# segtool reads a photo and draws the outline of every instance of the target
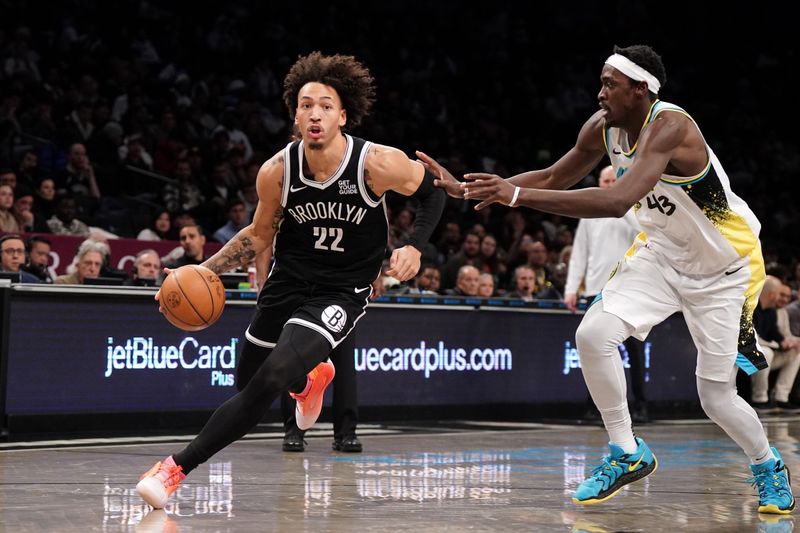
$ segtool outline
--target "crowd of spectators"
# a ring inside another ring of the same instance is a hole
[[[353,54],[369,65],[377,81],[378,99],[374,113],[355,134],[407,150],[421,149],[443,160],[456,175],[468,170],[494,172],[504,176],[550,164],[573,143],[582,122],[595,110],[600,66],[614,44],[636,44],[618,39],[620,27],[646,27],[653,32],[638,39],[654,46],[664,56],[668,77],[663,96],[693,112],[730,176],[734,190],[752,206],[763,224],[762,240],[769,271],[797,288],[800,278],[797,198],[800,151],[781,115],[790,86],[777,83],[796,50],[773,39],[754,48],[744,36],[735,43],[702,43],[706,55],[720,52],[712,63],[685,57],[697,45],[659,34],[646,22],[655,15],[644,5],[610,14],[606,5],[586,6],[580,14],[566,6],[538,5],[536,12],[492,5],[466,12],[449,1],[426,5],[426,26],[409,35],[408,26],[420,23],[413,3],[381,3],[359,8],[345,3],[301,8],[239,0],[217,6],[85,0],[42,6],[36,2],[6,1],[0,29],[0,232],[177,240],[180,229],[193,220],[208,238],[224,243],[249,221],[257,201],[255,179],[260,165],[288,142],[291,126],[282,99],[281,80],[296,56],[315,50]],[[459,294],[515,295],[521,298],[562,298],[576,220],[498,205],[476,213],[470,203],[451,200],[423,260],[427,267],[413,285],[400,287],[382,278],[381,288]],[[401,245],[413,226],[415,202],[397,196],[389,198],[392,246]],[[684,34],[702,33],[711,7],[696,6],[697,16],[682,21]],[[597,178],[590,173],[579,186],[595,186]],[[439,277],[435,290],[420,279]]]

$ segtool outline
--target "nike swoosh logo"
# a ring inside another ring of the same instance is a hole
[[[356,294],[361,293],[369,289],[370,289],[371,285],[360,289],[358,288],[354,288],[354,291]]]
[[[644,455],[642,452],[642,454],[636,463],[633,464],[628,466],[628,470],[629,472],[633,472],[643,460]]]
[[[737,272],[742,269],[744,265],[736,269],[730,271],[726,271],[725,274],[726,275],[731,275]]]
[[[612,153],[618,155],[622,154],[621,150],[614,148],[613,150],[612,148]]]
[[[301,190],[305,189],[309,186],[302,186],[298,187],[292,186],[290,188],[290,192],[297,192]]]

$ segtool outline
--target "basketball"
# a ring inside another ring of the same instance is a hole
[[[162,284],[160,291],[160,304],[168,321],[178,328],[187,331],[198,331],[206,328],[216,322],[221,315],[225,304],[225,290],[220,278],[212,271],[199,265],[187,265],[171,271]]]

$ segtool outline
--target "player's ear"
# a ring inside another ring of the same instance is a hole
[[[347,121],[346,110],[343,109],[341,112],[339,122],[339,127],[343,127],[345,126]]]

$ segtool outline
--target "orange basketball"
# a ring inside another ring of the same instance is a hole
[[[206,328],[218,320],[223,310],[225,302],[225,289],[219,277],[212,271],[199,265],[187,265],[171,271],[162,284],[160,291],[160,302],[167,320],[175,326],[185,331],[198,331]]]

